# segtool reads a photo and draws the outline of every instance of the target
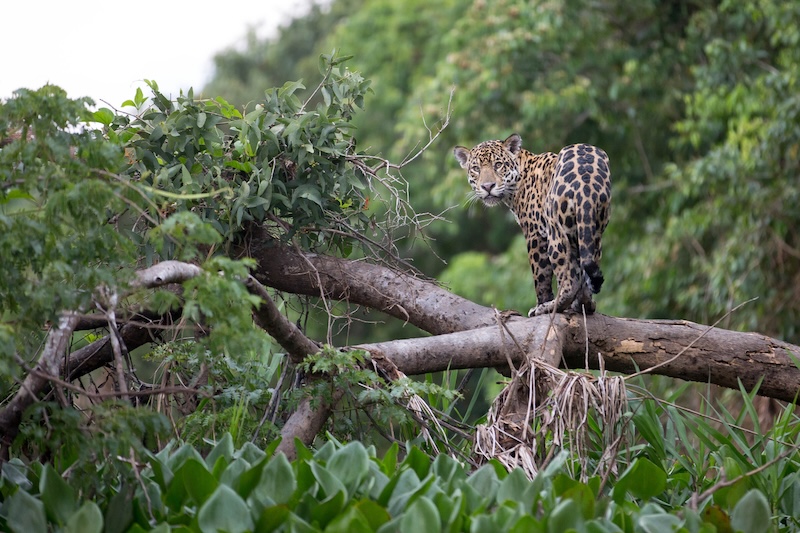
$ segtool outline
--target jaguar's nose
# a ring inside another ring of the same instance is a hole
[[[497,183],[491,182],[487,182],[482,184],[481,183],[481,188],[485,190],[487,194],[490,194],[493,189],[495,188],[496,184]]]

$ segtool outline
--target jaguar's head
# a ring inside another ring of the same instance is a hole
[[[487,205],[495,205],[506,200],[510,200],[514,193],[519,176],[518,156],[521,149],[521,137],[517,134],[513,134],[504,141],[494,140],[482,142],[470,150],[461,146],[454,147],[454,154],[461,167],[467,170],[468,180],[472,188],[475,197],[480,199]]]

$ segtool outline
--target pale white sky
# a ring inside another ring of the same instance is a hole
[[[272,35],[279,26],[307,11],[310,0],[230,0],[222,2],[173,0],[46,0],[39,2],[32,0],[7,1],[3,2],[0,24],[4,51],[0,55],[0,99],[9,98],[17,88],[38,88],[49,82],[63,87],[70,97],[91,96],[100,107],[103,99],[118,108],[124,100],[132,98],[143,79],[154,79],[165,94],[173,95],[191,86],[197,91],[209,80],[213,69],[212,58],[216,53],[233,46],[242,47],[248,27],[256,28],[259,36]]]

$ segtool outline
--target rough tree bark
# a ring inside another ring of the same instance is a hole
[[[318,254],[302,253],[272,238],[264,228],[254,228],[245,253],[257,261],[258,267],[254,275],[262,284],[285,292],[313,296],[322,296],[334,300],[342,300],[372,308],[409,323],[435,335],[466,330],[493,324],[495,319],[493,310],[457,296],[427,280],[364,261],[354,261]]]

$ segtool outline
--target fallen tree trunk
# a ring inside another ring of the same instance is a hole
[[[265,235],[249,251],[260,265],[256,277],[269,286],[299,294],[342,299],[385,312],[436,335],[470,331],[461,335],[439,339],[425,338],[375,344],[407,375],[451,369],[504,365],[505,357],[495,311],[459,297],[431,282],[368,263],[300,252]],[[567,321],[557,328],[564,334],[563,365],[572,368],[599,368],[599,354],[604,358],[606,369],[627,374],[652,368],[652,372],[686,380],[711,383],[737,389],[739,379],[749,391],[763,378],[758,394],[792,402],[800,389],[800,371],[791,358],[800,356],[800,347],[756,333],[736,332],[680,320],[646,320],[619,318],[596,314],[586,318],[586,328],[582,316],[556,315]],[[550,317],[520,318],[509,319],[509,326],[516,335],[525,336],[526,332],[549,325]],[[474,350],[466,351],[457,344],[478,335]],[[483,327],[494,328],[494,335],[476,329]]]

